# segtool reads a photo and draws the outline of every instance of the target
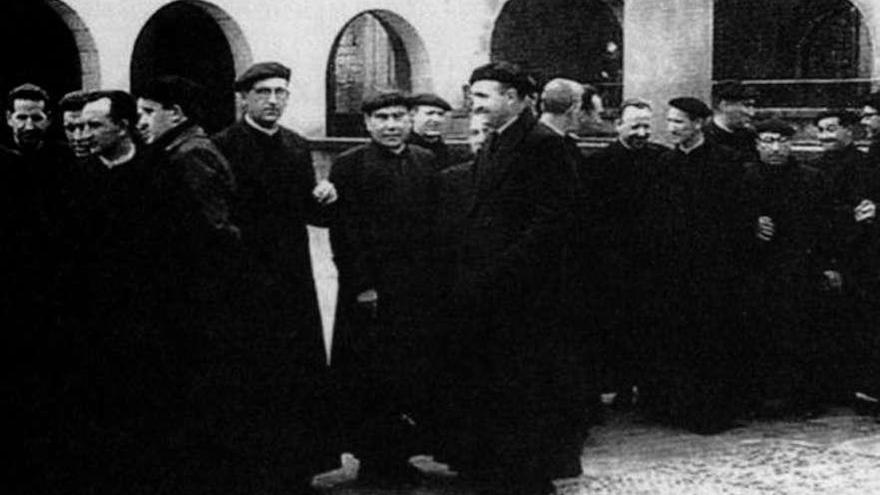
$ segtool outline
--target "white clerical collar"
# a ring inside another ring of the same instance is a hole
[[[683,146],[679,145],[678,149],[685,154],[689,154],[693,151],[699,147],[704,144],[705,140],[704,136],[701,134],[698,139],[696,143],[691,147],[685,148]]]
[[[127,153],[117,159],[111,160],[99,155],[98,157],[107,169],[111,169],[120,165],[127,163],[133,159],[136,154],[136,148],[133,144]]]
[[[258,125],[248,114],[244,114],[244,122],[256,130],[267,135],[271,136],[275,135],[278,131],[280,127],[277,126],[271,129]]]

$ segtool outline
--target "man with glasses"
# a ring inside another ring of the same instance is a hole
[[[822,264],[815,255],[822,224],[820,207],[824,200],[825,187],[818,170],[798,163],[792,152],[790,141],[795,132],[792,126],[778,119],[771,119],[756,124],[758,161],[748,164],[744,177],[742,194],[745,216],[752,232],[751,240],[744,247],[748,324],[744,327],[751,363],[752,375],[749,379],[753,394],[750,398],[760,414],[804,413],[811,409],[808,387],[811,367],[808,350],[815,345],[814,337],[808,333],[808,302],[813,298],[823,276],[819,268]]]
[[[251,423],[241,440],[243,469],[242,483],[252,483],[258,493],[294,486],[301,490],[309,475],[338,465],[338,453],[333,452],[321,423],[329,416],[321,398],[326,389],[324,381],[328,372],[318,300],[312,271],[307,224],[321,223],[323,206],[336,200],[335,188],[327,181],[317,182],[308,141],[280,123],[289,100],[290,69],[275,61],[254,64],[235,80],[235,87],[245,104],[243,119],[222,131],[212,139],[229,161],[237,186],[230,208],[232,224],[240,228],[242,251],[236,313],[241,320],[231,324],[240,330],[233,345],[241,346],[241,365],[244,371],[240,404]]]

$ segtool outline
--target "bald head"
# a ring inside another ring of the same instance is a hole
[[[541,96],[542,108],[543,112],[558,115],[563,114],[581,105],[581,99],[584,92],[584,87],[579,83],[569,79],[557,78],[550,81],[545,85]]]

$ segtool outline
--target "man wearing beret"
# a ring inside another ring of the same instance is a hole
[[[826,264],[824,268],[826,291],[813,307],[812,320],[818,326],[817,335],[829,337],[822,351],[825,361],[821,366],[825,371],[815,382],[821,389],[816,392],[830,394],[843,381],[849,381],[853,369],[850,350],[846,344],[855,340],[852,332],[841,336],[840,329],[851,329],[861,324],[851,295],[858,291],[858,281],[867,265],[875,256],[877,230],[876,215],[876,201],[880,195],[879,170],[868,163],[864,154],[855,146],[854,137],[858,124],[858,116],[848,110],[834,109],[819,114],[814,122],[818,130],[817,136],[823,149],[819,158],[812,163],[825,177],[828,183],[829,191],[822,206],[829,229],[820,241],[819,249]]]
[[[450,149],[444,141],[443,134],[446,128],[451,107],[443,98],[431,93],[423,93],[415,95],[411,98],[412,131],[407,142],[427,149],[433,153],[437,159],[436,164],[439,171],[460,162],[456,157],[450,158]]]
[[[588,156],[579,174],[583,192],[576,215],[584,224],[582,231],[581,268],[582,289],[588,290],[579,300],[581,321],[596,320],[607,348],[597,353],[596,359],[605,373],[605,390],[617,390],[619,406],[632,399],[632,388],[647,371],[643,367],[647,360],[639,358],[639,353],[651,348],[646,330],[651,325],[642,320],[653,290],[652,277],[655,271],[653,260],[655,253],[652,233],[656,233],[652,220],[655,209],[651,202],[657,179],[659,157],[666,147],[651,140],[653,111],[649,102],[639,99],[628,99],[622,103],[616,123],[617,139],[607,147]]]
[[[275,61],[254,64],[235,81],[235,89],[245,103],[244,118],[213,137],[214,142],[230,163],[238,187],[231,206],[233,224],[240,229],[242,251],[237,304],[239,334],[234,336],[243,349],[243,365],[247,371],[239,388],[243,395],[241,405],[255,423],[252,436],[242,440],[242,447],[252,449],[243,454],[243,460],[252,471],[252,482],[270,487],[295,486],[312,474],[338,465],[338,454],[327,437],[328,406],[324,403],[328,370],[317,296],[312,271],[307,224],[323,222],[325,204],[335,201],[335,190],[328,181],[316,182],[308,141],[280,124],[289,96],[290,69]]]
[[[360,463],[359,479],[369,482],[403,482],[416,480],[417,470],[407,463],[409,457],[418,453],[414,433],[426,418],[419,414],[425,402],[429,349],[427,315],[434,304],[433,283],[430,275],[437,204],[438,175],[435,156],[423,148],[406,144],[410,126],[410,100],[399,92],[387,92],[367,98],[362,105],[365,126],[370,135],[370,142],[345,152],[334,161],[330,179],[339,189],[338,215],[330,228],[330,237],[339,277],[339,291],[334,338],[338,344],[334,350],[333,363],[343,382],[345,401],[337,406],[343,411],[345,435]]]
[[[755,112],[755,99],[754,92],[737,81],[724,81],[715,86],[713,93],[713,116],[705,131],[706,138],[732,149],[738,154],[737,159],[743,163],[757,161],[755,142],[755,133],[751,126],[751,121]]]
[[[674,148],[663,153],[659,160],[657,215],[661,231],[656,248],[661,258],[661,282],[658,290],[666,299],[660,320],[665,327],[657,344],[657,371],[651,375],[652,382],[646,387],[645,404],[658,418],[668,420],[699,433],[713,433],[730,427],[734,417],[736,400],[737,336],[740,330],[741,300],[741,271],[738,248],[747,239],[737,196],[743,167],[737,162],[733,151],[705,138],[703,131],[713,113],[702,101],[691,97],[680,97],[668,101],[667,126]]]
[[[765,404],[758,412],[765,414],[805,412],[808,407],[810,372],[814,367],[809,360],[810,349],[817,344],[809,330],[808,309],[823,278],[816,249],[823,223],[820,207],[824,202],[825,184],[817,169],[799,164],[792,153],[791,144],[794,128],[786,122],[773,118],[756,124],[758,161],[747,164],[741,195],[751,239],[743,247],[747,300],[747,323],[743,337],[748,349],[748,360],[742,363],[751,371],[752,395],[744,398],[757,406]]]
[[[469,81],[474,114],[485,115],[492,132],[473,165],[465,223],[462,229],[456,277],[444,315],[449,321],[443,353],[447,361],[444,370],[447,386],[437,388],[451,444],[441,456],[463,473],[485,483],[489,494],[549,494],[553,489],[550,479],[579,474],[576,464],[581,447],[564,432],[580,433],[574,405],[579,394],[569,394],[574,379],[566,345],[569,337],[559,304],[564,242],[571,227],[574,173],[564,158],[563,138],[550,130],[538,130],[525,96],[536,90],[518,66],[505,62],[493,62],[474,69]]]

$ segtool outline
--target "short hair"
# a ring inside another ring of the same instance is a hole
[[[388,107],[395,106],[404,106],[409,110],[411,107],[411,99],[403,93],[398,91],[385,91],[366,97],[361,106],[361,110],[363,114],[368,116],[377,110]]]
[[[876,91],[871,93],[862,100],[862,106],[868,106],[876,110],[880,111],[880,91]]]
[[[202,99],[204,92],[204,87],[197,83],[185,77],[174,75],[167,75],[150,80],[136,93],[137,97],[154,101],[160,104],[165,108],[169,108],[175,105],[179,106],[186,117],[197,120],[202,106]]]
[[[14,102],[17,100],[43,101],[47,107],[49,103],[49,94],[41,87],[31,83],[25,83],[12,89],[7,96],[7,110],[12,111],[14,108]]]
[[[85,90],[77,90],[65,94],[58,103],[59,112],[74,112],[81,111],[87,100],[89,92]]]
[[[840,124],[846,127],[852,127],[857,126],[860,120],[857,114],[847,109],[830,109],[819,114],[815,119],[814,124],[818,125],[819,121],[829,118],[838,118]]]
[[[519,97],[523,98],[530,94],[533,94],[537,92],[535,80],[523,71],[519,65],[504,61],[498,61],[489,63],[478,67],[473,71],[469,79],[471,85],[480,80],[491,80],[499,82],[505,89],[511,87],[515,89]]]
[[[582,84],[583,92],[581,96],[582,110],[586,112],[591,112],[596,110],[593,100],[596,95],[601,96],[598,89],[594,86],[590,84]]]
[[[88,94],[85,104],[90,103],[106,98],[110,101],[109,117],[114,123],[120,124],[124,119],[128,124],[128,129],[134,136],[134,131],[137,120],[137,111],[134,98],[127,92],[120,90],[102,90],[92,92]]]
[[[550,114],[563,114],[575,105],[579,101],[584,90],[583,86],[579,83],[573,80],[561,78],[555,78],[548,82],[544,87],[540,97],[542,110]]]

